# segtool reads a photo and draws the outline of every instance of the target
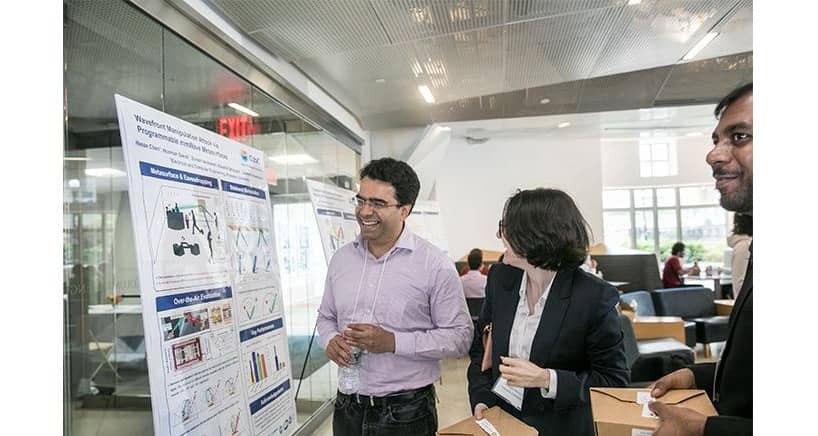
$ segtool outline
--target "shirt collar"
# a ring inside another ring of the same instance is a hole
[[[388,251],[392,251],[399,248],[406,249],[413,252],[417,245],[416,235],[409,230],[405,223],[401,233],[401,234],[393,247]],[[361,235],[359,234],[353,242],[356,248],[363,249],[365,245]]]

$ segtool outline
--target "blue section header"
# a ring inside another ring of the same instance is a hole
[[[343,215],[344,219],[356,221],[356,217],[355,214],[347,213],[348,212],[343,212]]]
[[[338,217],[342,217],[342,213],[340,211],[325,209],[317,208],[319,209],[316,209],[318,215],[325,215]]]
[[[222,190],[227,192],[245,195],[263,199],[267,198],[267,193],[260,189],[244,185],[234,183],[222,180]]]
[[[232,291],[230,287],[224,287],[173,295],[164,296],[156,298],[156,304],[157,312],[159,312],[215,301],[232,298]]]
[[[267,393],[260,397],[256,400],[250,403],[250,409],[252,415],[256,413],[268,404],[276,399],[285,393],[291,387],[289,378],[282,383],[278,386]]]
[[[244,342],[251,339],[264,334],[272,332],[283,327],[283,318],[278,318],[271,321],[240,331],[240,342]]]
[[[218,189],[218,179],[175,169],[152,164],[147,162],[140,161],[140,171],[142,175],[150,177],[178,182],[213,189]]]

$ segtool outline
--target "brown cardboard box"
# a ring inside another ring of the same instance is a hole
[[[494,426],[501,436],[509,435],[520,436],[538,436],[537,430],[529,426],[503,410],[499,406],[495,406],[483,412],[483,417],[489,421]],[[439,436],[453,435],[470,436],[485,436],[488,434],[480,428],[476,423],[474,417],[470,416],[462,421],[440,430],[436,434]]]
[[[595,428],[596,436],[638,436],[649,435],[659,426],[659,420],[655,418],[642,416],[643,405],[637,403],[637,392],[647,392],[647,389],[613,388],[590,388],[590,397]],[[715,408],[703,390],[673,390],[656,400],[669,404],[687,407],[707,416],[717,415]]]

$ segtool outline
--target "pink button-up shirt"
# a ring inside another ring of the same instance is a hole
[[[439,359],[446,357],[458,357],[467,353],[472,340],[473,326],[465,301],[462,286],[452,261],[438,248],[404,228],[403,232],[393,248],[378,260],[366,249],[366,243],[360,237],[336,251],[329,264],[324,294],[318,313],[319,344],[325,349],[330,340],[352,322],[373,323],[395,334],[395,353],[366,353],[362,356],[360,375],[360,394],[381,396],[403,390],[419,388],[432,383],[440,377]]]
[[[485,298],[485,289],[487,281],[487,276],[483,275],[479,270],[471,270],[464,275],[460,277],[463,286],[464,292],[466,298]]]

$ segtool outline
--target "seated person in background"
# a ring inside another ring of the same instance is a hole
[[[671,255],[666,259],[662,275],[663,288],[673,288],[682,286],[683,282],[681,275],[690,274],[696,275],[700,273],[699,265],[695,264],[689,268],[683,268],[683,261],[685,246],[682,242],[676,242],[671,249]]]
[[[589,386],[626,386],[629,380],[622,333],[616,311],[618,292],[612,285],[578,268],[586,258],[589,241],[587,224],[571,197],[559,190],[540,188],[518,192],[506,202],[497,235],[506,247],[503,263],[494,264],[489,275],[485,299],[478,323],[481,332],[488,328],[486,349],[491,349],[485,366],[483,362],[484,347],[481,334],[476,334],[470,352],[471,362],[467,373],[470,404],[475,418],[482,419],[484,410],[496,405],[536,429],[540,435],[565,435],[594,436],[594,428],[588,394]]]
[[[483,263],[482,262],[482,250],[478,249],[479,248],[475,248],[471,250],[467,259],[470,259],[473,253],[479,250],[480,254],[481,263],[479,267],[479,273],[483,275],[483,276],[487,276],[489,270],[489,266]],[[458,274],[462,277],[469,273],[473,269],[468,263],[459,270]]]
[[[475,248],[468,254],[468,263],[469,271],[460,277],[464,290],[465,298],[484,298],[485,294],[485,289],[487,277],[479,271],[482,265],[482,250]]]

